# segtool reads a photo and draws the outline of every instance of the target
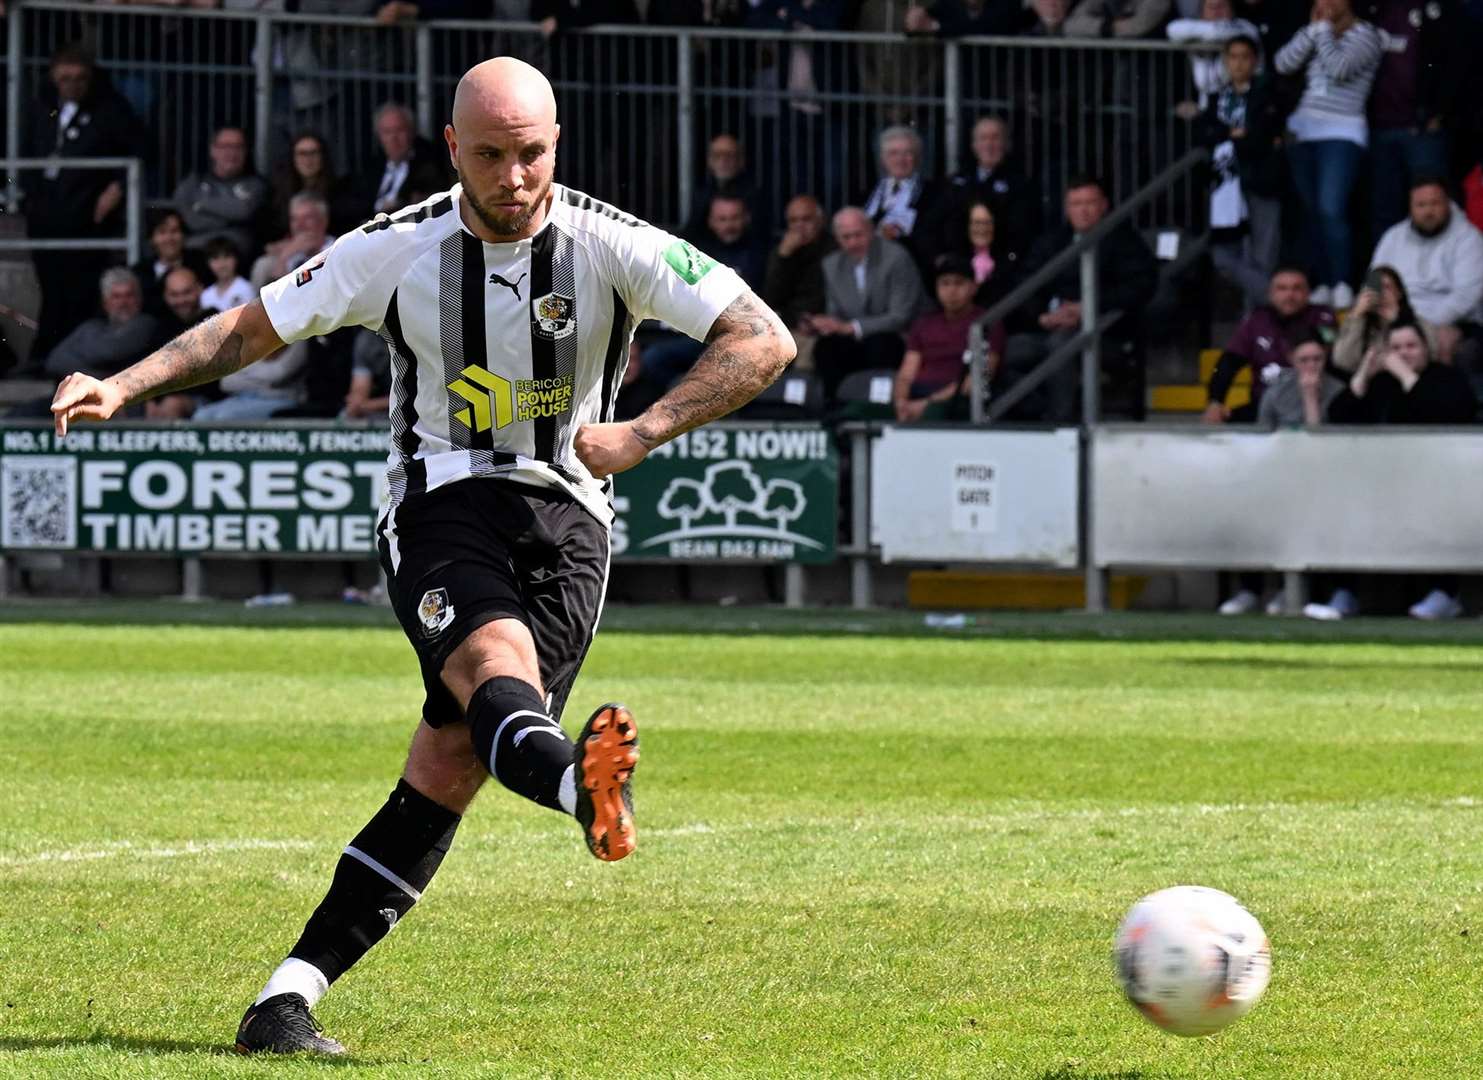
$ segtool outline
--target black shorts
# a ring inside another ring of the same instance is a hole
[[[476,628],[498,618],[519,618],[532,634],[551,716],[559,722],[565,701],[590,644],[602,606],[609,563],[609,531],[578,502],[563,492],[488,478],[470,478],[407,498],[378,523],[378,546],[393,609],[419,660],[426,694],[422,717],[432,728],[463,719],[462,711],[440,677],[450,653]]]

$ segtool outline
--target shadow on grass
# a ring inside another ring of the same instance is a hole
[[[179,1055],[204,1055],[234,1058],[238,1056],[231,1045],[218,1042],[197,1042],[169,1039],[152,1039],[105,1032],[96,1032],[85,1036],[37,1037],[33,1038],[0,1036],[0,1054],[45,1050],[59,1050],[84,1047],[158,1056]],[[335,1057],[315,1057],[314,1061],[335,1066],[354,1065],[365,1066],[371,1062],[349,1055]]]

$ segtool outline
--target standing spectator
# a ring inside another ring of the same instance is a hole
[[[1375,249],[1374,264],[1392,266],[1401,277],[1416,313],[1436,327],[1441,361],[1452,362],[1464,335],[1476,336],[1483,317],[1483,235],[1451,201],[1441,179],[1421,176],[1411,187],[1409,218],[1389,228]]]
[[[120,266],[103,272],[97,286],[101,295],[103,317],[88,319],[78,326],[48,353],[45,370],[47,374],[60,377],[79,371],[99,379],[111,376],[146,356],[163,341],[159,320],[143,310],[143,295],[139,279],[130,271]]]
[[[73,158],[143,155],[143,142],[137,118],[123,98],[109,88],[89,55],[76,46],[63,46],[51,58],[48,85],[26,118],[23,146],[27,156]],[[99,239],[120,234],[125,177],[121,171],[50,168],[24,175],[26,229],[31,239]],[[58,342],[97,312],[97,278],[110,259],[104,251],[36,251],[32,254],[42,295],[38,327],[31,351],[34,365],[42,362]]]
[[[1255,52],[1252,71],[1256,69],[1261,55],[1258,28],[1248,20],[1234,17],[1231,0],[1202,0],[1199,18],[1179,18],[1171,21],[1166,30],[1169,40],[1178,43],[1206,42],[1211,43],[1225,43],[1240,36],[1252,41]],[[1229,73],[1220,56],[1206,52],[1190,52],[1189,57],[1192,79],[1197,95],[1197,102],[1180,102],[1175,111],[1184,119],[1192,119],[1208,106],[1210,99],[1231,83]]]
[[[1264,301],[1269,278],[1279,258],[1281,241],[1281,194],[1284,177],[1281,153],[1281,117],[1269,84],[1256,76],[1257,44],[1253,38],[1237,37],[1227,41],[1222,53],[1227,84],[1214,92],[1194,131],[1198,141],[1211,149],[1214,180],[1210,200],[1209,222],[1212,233],[1212,258],[1217,269],[1246,293],[1248,310]]]
[[[358,213],[359,208],[345,181],[335,173],[330,148],[321,136],[311,131],[302,131],[293,138],[289,156],[275,168],[272,179],[270,202],[260,230],[261,239],[265,242],[285,234],[288,229],[288,203],[293,196],[302,190],[320,194],[330,206],[330,228],[338,234],[358,225],[365,219]]]
[[[381,213],[392,213],[451,186],[452,176],[446,152],[416,133],[413,114],[406,106],[396,102],[388,102],[380,106],[375,113],[374,126],[380,149],[379,155],[352,185],[352,199],[362,220]]]
[[[917,237],[916,230],[919,221],[928,221],[941,212],[947,202],[945,186],[936,181],[929,180],[921,174],[922,142],[916,132],[909,127],[895,126],[882,131],[878,140],[880,179],[863,204],[864,211],[883,238],[906,244],[920,264],[931,256],[931,237]]]
[[[255,250],[254,230],[269,195],[264,179],[248,172],[247,138],[240,128],[225,127],[215,133],[209,149],[210,166],[208,172],[189,175],[177,186],[172,200],[182,214],[190,234],[187,245],[199,251],[209,240],[221,236],[231,239],[243,253]]]
[[[707,172],[704,180],[698,187],[682,234],[704,249],[704,233],[714,197],[725,196],[740,199],[746,206],[750,219],[761,232],[771,233],[771,216],[764,195],[748,173],[745,151],[739,140],[732,134],[722,133],[713,137],[708,147],[706,159]]]
[[[943,200],[944,212],[937,227],[942,233],[941,250],[956,250],[960,245],[970,208],[976,203],[986,204],[998,229],[995,238],[998,257],[1014,264],[1022,260],[1042,228],[1041,193],[1037,184],[1027,176],[1013,155],[1011,133],[1007,121],[997,116],[984,116],[975,121],[970,143],[975,162],[972,168],[951,178],[951,197]]]
[[[1269,430],[1303,427],[1312,428],[1322,425],[1330,404],[1345,388],[1345,383],[1327,372],[1328,344],[1318,332],[1308,332],[1301,336],[1289,354],[1287,366],[1263,396],[1258,412],[1257,427]]]
[[[802,319],[803,332],[817,337],[813,358],[827,398],[832,398],[840,380],[855,370],[897,367],[904,351],[902,336],[913,318],[929,306],[919,273],[908,251],[902,245],[875,234],[869,216],[859,207],[847,207],[834,214],[833,235],[839,249],[823,258],[826,305],[825,313],[805,313]]]
[[[1170,0],[1081,0],[1066,18],[1064,29],[1066,36],[1086,38],[1140,38],[1148,36],[1160,28],[1169,13]]]
[[[823,259],[834,247],[833,240],[824,228],[824,213],[816,198],[809,195],[797,195],[785,207],[785,231],[768,259],[761,296],[792,330],[799,329],[803,313],[824,310],[825,294],[822,266]]]
[[[948,254],[939,257],[935,264],[935,293],[942,310],[925,314],[914,321],[907,335],[906,351],[892,387],[895,418],[900,422],[965,418],[971,375],[965,364],[971,324],[986,312],[974,303],[975,285],[971,264],[961,256]],[[992,377],[1003,351],[1004,335],[1002,324],[996,324],[989,333],[989,351],[985,368],[986,377]]]
[[[205,250],[212,282],[203,292],[202,305],[209,310],[221,312],[248,302],[257,296],[257,291],[246,278],[240,275],[241,256],[230,240],[219,238],[208,243]]]
[[[1362,11],[1381,34],[1384,52],[1369,105],[1370,143],[1370,177],[1373,235],[1378,236],[1406,215],[1406,186],[1423,176],[1440,177],[1448,174],[1449,160],[1445,122],[1477,106],[1467,95],[1470,87],[1465,68],[1472,62],[1468,40],[1454,4],[1419,0],[1365,0]]]
[[[1368,140],[1366,102],[1381,61],[1382,43],[1376,27],[1355,17],[1350,0],[1314,0],[1312,21],[1275,55],[1275,67],[1283,75],[1305,72],[1305,91],[1287,124],[1296,141],[1287,148],[1294,181],[1308,216],[1308,251],[1316,302],[1346,310],[1352,303],[1353,242],[1348,218],[1349,202]]]
[[[1403,323],[1416,325],[1426,339],[1430,355],[1440,355],[1435,327],[1415,313],[1403,281],[1394,267],[1378,265],[1372,267],[1347,317],[1340,328],[1333,350],[1332,365],[1338,371],[1349,374],[1355,373],[1370,350],[1382,344],[1392,326]]]
[[[1297,341],[1314,332],[1329,340],[1334,337],[1336,322],[1333,312],[1326,307],[1312,303],[1308,278],[1302,269],[1294,267],[1278,267],[1272,275],[1266,303],[1258,307],[1239,324],[1218,361],[1208,387],[1209,402],[1202,417],[1206,423],[1251,422],[1256,416],[1263,390],[1281,374]],[[1252,401],[1248,404],[1232,411],[1225,403],[1230,387],[1241,369],[1246,367],[1252,370]]]
[[[1140,334],[1140,315],[1157,287],[1158,267],[1154,254],[1130,222],[1124,222],[1103,238],[1097,249],[1097,283],[1100,315],[1121,312],[1122,318],[1102,339],[1104,370],[1115,371],[1118,356],[1128,356]],[[1009,338],[999,374],[1003,390],[1011,387],[1082,330],[1080,260],[1073,261],[1040,290],[1024,310],[1030,315],[1029,326]],[[1111,209],[1103,182],[1092,176],[1075,176],[1068,182],[1064,200],[1066,223],[1037,239],[1023,272],[1030,276],[1097,226]],[[1064,363],[1024,401],[1016,416],[1058,424],[1074,420],[1081,382],[1080,364]],[[1141,367],[1116,373],[1123,386],[1141,398]],[[1142,365],[1141,356],[1132,363]]]
[[[205,259],[200,251],[186,251],[184,225],[180,213],[173,209],[151,211],[148,220],[150,253],[130,268],[142,284],[145,310],[157,317],[164,317],[168,310],[163,293],[165,277],[173,270],[188,266],[200,279],[206,272]]]

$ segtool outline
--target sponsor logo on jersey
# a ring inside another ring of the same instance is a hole
[[[564,338],[575,332],[576,327],[574,298],[553,292],[531,300],[533,333],[552,340]]]
[[[445,589],[439,588],[426,591],[419,604],[418,614],[425,636],[435,637],[449,626],[455,617],[455,610]]]
[[[678,240],[663,251],[663,259],[688,285],[695,285],[717,265],[715,261],[685,241]]]
[[[303,287],[311,282],[314,274],[325,265],[328,255],[328,250],[299,268],[294,279],[296,287]]]
[[[448,386],[450,391],[467,401],[469,405],[454,412],[454,418],[474,432],[502,429],[512,423],[556,416],[571,409],[574,395],[575,377],[571,374],[545,379],[529,379],[509,380],[478,365],[469,365]]]

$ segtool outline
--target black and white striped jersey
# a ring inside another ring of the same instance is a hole
[[[569,491],[606,524],[613,518],[606,486],[593,478],[573,453],[573,435],[582,424],[612,420],[635,324],[652,316],[701,341],[719,314],[747,288],[735,273],[668,233],[556,183],[544,226],[534,237],[501,245],[483,242],[463,226],[458,209],[460,185],[391,216],[382,215],[341,237],[329,250],[262,290],[261,301],[278,335],[287,343],[355,324],[373,329],[387,342],[393,365],[388,496],[391,507],[411,495],[471,476],[495,476]]]

